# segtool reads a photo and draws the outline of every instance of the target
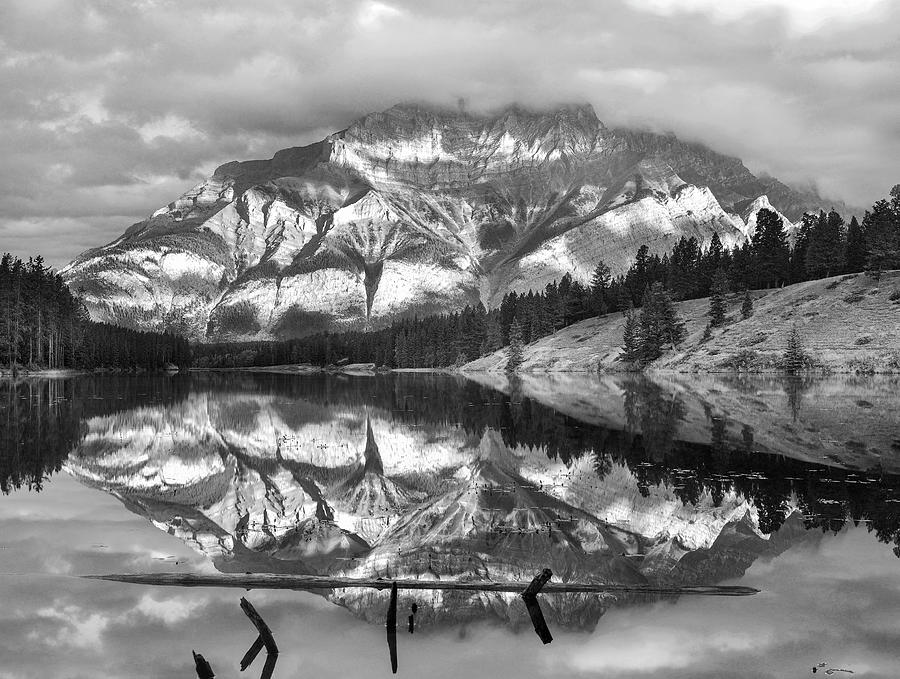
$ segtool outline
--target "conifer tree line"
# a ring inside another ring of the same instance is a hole
[[[723,324],[726,294],[744,291],[741,315],[745,318],[752,314],[752,301],[747,291],[774,287],[833,275],[900,268],[900,184],[892,189],[890,199],[878,201],[860,222],[854,217],[848,223],[834,210],[804,216],[791,248],[787,230],[777,212],[761,208],[753,236],[740,246],[725,248],[715,232],[705,250],[696,238],[682,237],[670,252],[661,257],[642,245],[626,274],[613,278],[606,263],[599,262],[587,286],[567,274],[540,292],[507,293],[498,308],[488,311],[480,304],[450,314],[398,320],[386,328],[368,332],[322,333],[295,340],[195,346],[199,366],[225,367],[301,363],[323,365],[343,360],[396,368],[429,368],[459,365],[512,344],[513,370],[521,359],[520,347],[578,321],[620,311],[626,315],[626,332],[636,337],[633,360],[652,360],[684,336],[673,305],[676,301],[716,296],[711,325]],[[632,312],[649,302],[651,314]],[[644,335],[652,338],[647,343],[639,341]]]
[[[72,295],[60,276],[44,264],[42,257],[31,258],[26,262],[7,253],[0,258],[0,369],[15,371],[22,369],[101,368],[158,370],[170,364],[185,367],[190,366],[191,350],[187,340],[173,335],[142,332],[90,321],[82,304]]]

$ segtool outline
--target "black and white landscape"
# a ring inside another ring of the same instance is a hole
[[[900,635],[900,142],[900,14],[893,2],[650,0],[571,2],[124,3],[11,2],[0,25],[0,150],[0,551],[0,679],[41,677],[436,676],[791,677],[805,675],[895,677]]]

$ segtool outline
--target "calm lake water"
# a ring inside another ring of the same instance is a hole
[[[554,581],[665,586],[742,585],[759,589],[757,596],[660,598],[641,594],[541,594],[541,605],[555,641],[543,646],[518,595],[488,592],[400,591],[399,676],[795,677],[830,670],[851,670],[860,677],[900,676],[900,383],[890,379],[795,381],[765,378],[524,377],[511,383],[503,377],[402,374],[372,376],[199,373],[166,377],[89,377],[0,383],[0,677],[196,677],[191,651],[202,653],[219,677],[238,677],[240,659],[257,635],[238,603],[246,595],[271,627],[280,649],[275,678],[391,676],[384,626],[389,593],[365,588],[312,592],[144,586],[84,579],[80,575],[153,572],[311,574],[393,579],[530,581],[542,568],[552,568]],[[405,631],[411,604],[417,605],[415,635]],[[243,675],[260,676],[262,655]]]

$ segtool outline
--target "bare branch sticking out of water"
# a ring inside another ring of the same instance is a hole
[[[552,642],[553,638],[542,612],[536,595],[546,586],[552,576],[552,572],[549,568],[545,568],[541,573],[536,576],[528,586],[521,594],[536,632],[544,645],[548,644]]]
[[[209,663],[202,655],[192,651],[193,657],[194,658],[196,671],[199,679],[214,679],[215,675]]]
[[[240,605],[242,609],[259,633],[259,637],[265,646],[268,654],[273,655],[278,655],[279,650],[269,627],[251,604],[246,598],[242,597],[240,601]]]
[[[391,587],[391,592],[388,610],[386,616],[386,621],[387,641],[392,671],[393,675],[397,673],[398,665],[397,642],[397,597],[398,587],[395,581]]]

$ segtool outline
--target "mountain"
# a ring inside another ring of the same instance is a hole
[[[105,246],[82,253],[61,274],[95,319],[143,329],[171,329],[201,340],[295,337],[321,330],[373,327],[401,316],[442,312],[478,302],[496,306],[506,292],[539,289],[568,272],[585,283],[599,259],[608,263],[614,275],[625,271],[640,244],[662,254],[682,236],[693,236],[706,245],[715,232],[727,247],[744,241],[754,218],[746,208],[764,202],[781,211],[789,224],[807,210],[831,205],[810,194],[798,192],[771,178],[753,176],[740,161],[668,135],[606,128],[589,106],[565,107],[547,113],[514,107],[488,117],[405,104],[367,116],[316,144],[279,151],[269,160],[230,162],[218,168],[212,176]]]

